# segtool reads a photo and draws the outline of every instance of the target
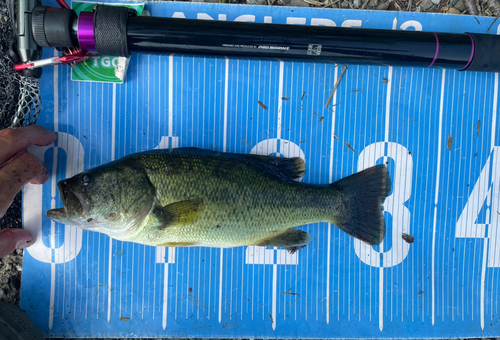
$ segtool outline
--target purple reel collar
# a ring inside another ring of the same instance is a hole
[[[91,53],[95,53],[97,52],[96,48],[94,30],[94,22],[95,12],[81,12],[78,19],[77,29],[78,35],[78,39],[81,50]]]

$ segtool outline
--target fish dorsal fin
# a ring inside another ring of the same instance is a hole
[[[206,152],[219,157],[231,158],[237,160],[250,164],[258,168],[283,180],[293,180],[304,176],[306,168],[305,163],[300,157],[287,158],[264,155],[231,153],[224,153],[208,150],[203,150],[199,149],[196,151],[192,149],[196,148],[190,148],[189,152]]]
[[[242,154],[241,157],[249,160],[256,163],[256,166],[260,167],[264,170],[281,178],[287,180],[292,180],[297,179],[304,176],[306,167],[305,168],[305,163],[300,157],[286,158],[270,156],[259,155],[251,154]]]
[[[312,241],[312,236],[306,232],[299,230],[291,229],[277,236],[264,240],[257,244],[257,246],[274,247],[283,247],[291,253],[294,253],[299,247],[303,247]]]
[[[160,222],[161,222],[160,229],[164,229],[169,227],[183,225],[189,225],[194,223],[199,217],[203,208],[203,204],[201,200],[187,200],[185,201],[181,201],[169,204],[163,207],[159,206],[154,208],[153,213]]]
[[[283,180],[293,180],[304,176],[306,167],[305,168],[305,163],[300,157],[286,158],[271,156],[258,155],[254,154],[228,153],[190,147],[184,147],[182,148],[164,149],[148,151],[142,154],[159,154],[182,155],[193,155],[224,158],[237,160],[254,166],[261,170],[279,178]],[[130,156],[133,160],[134,155]]]

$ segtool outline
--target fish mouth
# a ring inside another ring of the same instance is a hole
[[[48,210],[46,214],[48,218],[61,223],[68,224],[75,224],[77,220],[84,218],[84,214],[88,211],[88,206],[84,199],[82,195],[72,190],[71,189],[66,180],[60,181],[57,185],[60,193],[62,202],[63,204],[63,208],[54,209]]]
[[[52,209],[48,210],[46,214],[48,218],[57,222],[64,223],[66,223],[65,222],[67,218],[66,212],[64,208],[60,208],[56,209]]]
[[[82,194],[75,190],[72,190],[68,182],[66,181],[59,181],[58,185],[63,205],[67,213],[69,209],[77,210],[80,215],[85,215],[88,211],[88,205],[84,198]],[[68,212],[71,213],[71,211]]]

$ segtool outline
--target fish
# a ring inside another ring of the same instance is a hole
[[[92,231],[103,233],[114,239],[153,246],[176,247],[189,247],[193,246],[227,248],[247,246],[281,247],[292,253],[312,242],[312,236],[306,232],[295,228],[313,223],[324,222],[332,224],[349,235],[370,245],[379,245],[384,238],[386,231],[383,204],[391,191],[391,179],[386,165],[376,165],[332,183],[323,185],[308,184],[298,180],[306,173],[305,161],[299,157],[287,158],[252,154],[230,153],[194,148],[173,148],[135,153],[60,181],[58,185],[63,207],[46,211],[47,217],[54,221]]]

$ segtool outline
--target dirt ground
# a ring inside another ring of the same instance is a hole
[[[422,12],[439,13],[462,14],[469,15],[500,16],[500,4],[499,0],[404,0],[191,0],[194,2],[233,3],[253,5],[286,6],[328,8],[363,9],[378,10]],[[12,254],[0,260],[0,300],[19,305],[20,299],[20,290],[22,271],[23,251],[17,250]],[[22,228],[21,194],[18,194],[13,204],[4,217],[0,219],[0,229],[11,228]],[[122,340],[120,337],[109,340]]]
[[[14,253],[4,258],[0,259],[0,300],[18,305],[20,300],[20,289],[22,270],[22,250],[16,250]],[[21,209],[21,193],[19,193],[16,198],[13,204],[9,209],[4,217],[0,221],[0,229],[13,228],[22,228]]]

